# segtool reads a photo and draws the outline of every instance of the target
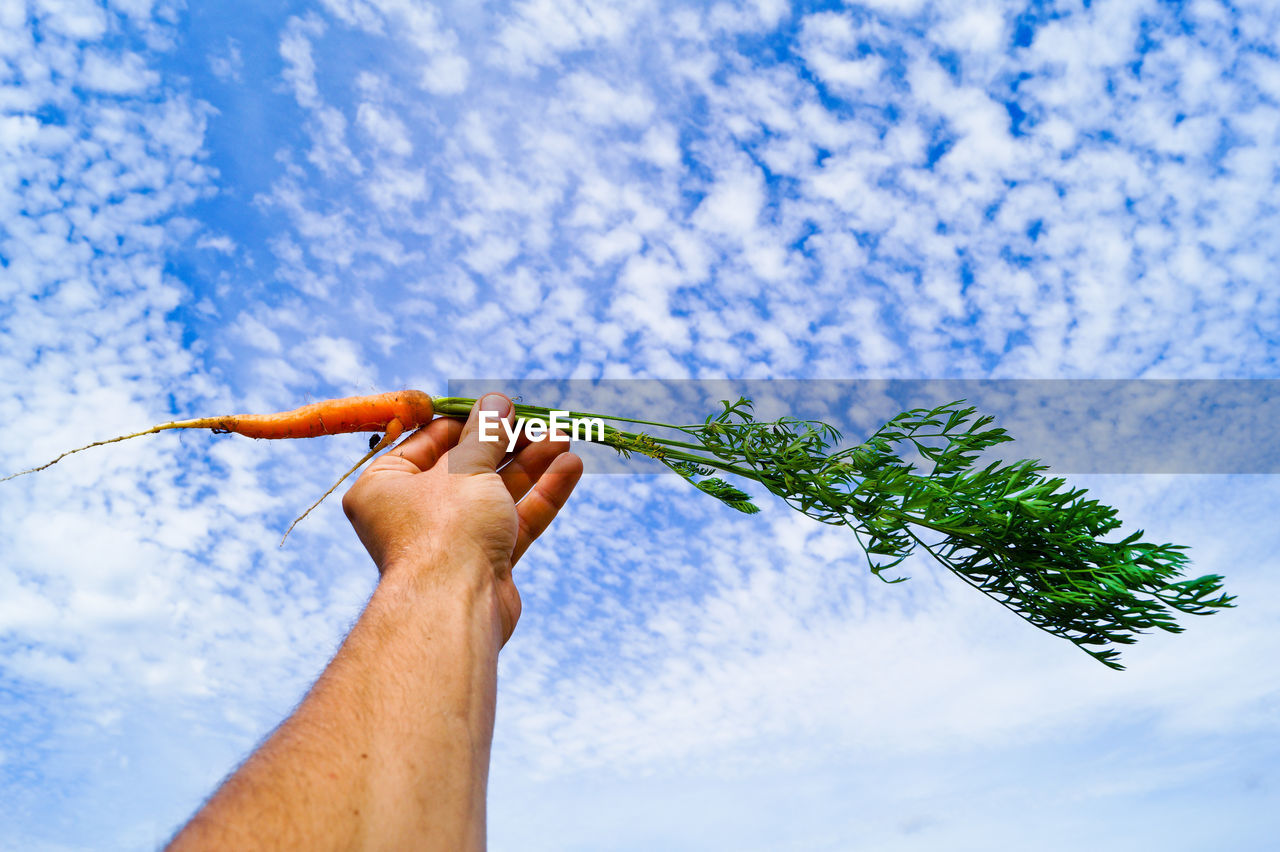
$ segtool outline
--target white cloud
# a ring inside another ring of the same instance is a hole
[[[646,3],[608,1],[587,3],[582,0],[526,0],[517,4],[515,13],[504,20],[495,40],[496,44],[490,56],[491,63],[513,74],[531,73],[535,67],[557,64],[559,55],[600,44],[615,44],[623,39],[637,16],[648,10]]]
[[[438,95],[457,95],[466,90],[470,74],[470,64],[464,57],[453,55],[433,57],[426,65],[421,76],[421,87],[430,93]]]
[[[34,10],[40,19],[43,26],[53,33],[76,40],[95,41],[101,38],[107,27],[107,19],[103,9],[91,0],[37,0]],[[22,9],[15,6],[13,11],[20,16]]]
[[[741,4],[722,2],[716,3],[706,15],[705,27],[711,30],[735,34],[740,33],[767,31],[777,26],[787,13],[790,5],[788,0],[749,0]]]
[[[875,10],[906,16],[916,14],[927,6],[928,0],[869,0],[863,4]]]
[[[593,234],[584,242],[584,250],[595,265],[602,266],[620,258],[637,254],[643,245],[643,240],[637,231],[632,228],[624,226],[604,234]]]
[[[0,117],[0,144],[9,149],[15,151],[30,144],[36,140],[40,133],[40,123],[34,116],[24,115],[10,115]]]
[[[367,32],[379,34],[383,32],[383,18],[378,5],[367,0],[322,0],[324,7],[342,22],[350,26],[355,26]]]
[[[668,124],[650,127],[646,132],[640,143],[640,156],[658,166],[667,169],[672,169],[679,165],[682,154],[676,129]]]
[[[319,93],[315,77],[316,71],[311,39],[323,34],[325,28],[317,17],[299,18],[290,18],[289,24],[281,37],[279,51],[286,64],[283,74],[285,81],[290,84],[300,106],[311,109],[319,105]]]
[[[569,75],[562,84],[564,91],[563,99],[570,104],[572,109],[589,123],[601,125],[620,124],[635,126],[646,126],[653,115],[654,105],[648,96],[641,91],[620,91],[604,80],[590,74],[580,72]]]
[[[308,338],[304,345],[311,367],[329,384],[338,387],[357,388],[367,383],[374,374],[373,369],[363,360],[356,345],[348,339],[322,335]]]
[[[113,54],[109,55],[99,51],[88,51],[84,56],[79,84],[82,88],[112,94],[135,94],[143,92],[156,85],[159,80],[159,74],[146,68],[142,57],[135,53]]]
[[[831,13],[818,13],[805,17],[802,24],[803,54],[805,63],[826,85],[834,87],[843,94],[854,94],[875,84],[884,71],[883,60],[877,54],[856,58],[859,41],[858,34],[849,18]]]
[[[413,203],[427,200],[430,193],[423,170],[401,169],[388,165],[379,165],[372,173],[364,186],[365,193],[379,210],[390,212],[398,211]]]
[[[317,109],[313,114],[312,133],[313,145],[307,153],[307,160],[327,174],[332,174],[341,168],[354,175],[360,175],[364,170],[361,164],[348,146],[346,138],[347,119],[340,110],[328,106]]]
[[[198,239],[196,246],[199,249],[207,249],[219,252],[225,254],[233,254],[236,250],[237,246],[234,240],[224,235],[220,236],[212,236],[206,235]]]
[[[209,56],[210,69],[216,77],[225,81],[241,82],[240,73],[243,67],[243,60],[241,55],[239,43],[233,39],[227,39],[225,51]]]
[[[357,120],[373,142],[384,151],[402,157],[410,156],[414,152],[407,128],[398,116],[369,103],[361,103],[357,112]]]
[[[699,205],[693,217],[694,224],[713,233],[745,237],[757,226],[763,203],[763,179],[757,170],[725,173],[717,179],[711,190]]]
[[[1005,10],[997,4],[982,6],[972,6],[965,4],[959,8],[959,13],[934,29],[933,35],[946,45],[974,53],[992,52],[1002,46],[1006,37],[1006,25]]]
[[[457,52],[458,40],[453,30],[442,26],[439,13],[432,5],[403,0],[324,0],[325,7],[342,22],[367,32],[380,35],[388,33],[417,52],[422,63],[420,86],[431,94],[443,95],[458,94],[466,90],[471,65],[466,58]]]
[[[499,271],[511,261],[519,253],[519,243],[512,239],[491,236],[486,238],[464,255],[461,260],[481,275],[491,275]]]
[[[233,332],[239,335],[248,345],[260,350],[272,353],[280,353],[283,348],[279,335],[256,318],[247,314],[242,314],[237,320],[233,328]]]

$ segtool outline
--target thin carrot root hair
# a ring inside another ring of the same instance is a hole
[[[294,528],[329,496],[349,477],[367,462],[384,449],[389,446],[402,434],[401,430],[388,428],[387,433],[358,461],[347,471],[318,499],[290,524],[279,542],[279,547],[283,547],[288,537]]]
[[[70,455],[84,451],[95,447],[156,433],[166,430],[192,428],[213,428],[206,421],[214,420],[219,418],[202,418],[196,419],[170,422],[157,425],[144,430],[94,442],[62,453],[50,461],[38,466],[11,474],[0,478],[0,483],[20,476],[45,470]]]

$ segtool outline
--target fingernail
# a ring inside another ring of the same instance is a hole
[[[495,393],[491,393],[482,398],[480,405],[481,410],[497,412],[501,416],[505,416],[510,410],[510,402],[505,396]]]

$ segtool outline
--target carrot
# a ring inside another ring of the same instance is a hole
[[[404,390],[382,394],[326,400],[284,412],[261,415],[252,414],[228,415],[167,422],[137,432],[95,442],[63,453],[45,464],[0,478],[0,482],[48,468],[67,456],[94,447],[173,429],[208,429],[215,433],[234,433],[254,438],[269,439],[303,438],[355,432],[383,432],[383,436],[371,446],[370,451],[288,528],[281,544],[295,526],[356,470],[378,452],[394,443],[402,434],[428,424],[434,415],[432,397],[420,391]]]
[[[905,561],[918,544],[951,572],[1043,631],[1069,640],[1109,667],[1120,668],[1115,650],[1095,647],[1129,643],[1152,627],[1179,633],[1172,611],[1201,615],[1234,605],[1217,574],[1177,580],[1187,560],[1182,545],[1135,543],[1141,531],[1115,543],[1101,537],[1121,525],[1114,508],[1083,498],[1084,490],[1059,491],[1064,481],[1040,476],[1047,467],[1031,460],[974,470],[982,451],[1013,439],[961,400],[931,409],[919,408],[899,414],[859,445],[840,449],[841,433],[829,424],[786,416],[773,421],[756,420],[749,398],[722,401],[723,411],[689,426],[515,404],[516,418],[550,427],[560,415],[601,423],[597,436],[584,439],[611,447],[624,456],[641,455],[658,461],[698,489],[749,515],[759,511],[748,493],[712,474],[721,472],[756,482],[814,520],[851,528],[877,577]],[[281,414],[220,417],[171,422],[72,451],[174,428],[200,428],[264,438],[297,438],[344,432],[386,430],[364,457],[289,527],[289,531],[363,464],[407,430],[423,426],[435,416],[466,419],[476,400],[402,392],[321,402]],[[895,443],[927,456],[935,464],[925,475],[893,451]],[[628,432],[603,424],[604,420],[654,427],[657,433]],[[43,470],[68,454],[23,474]],[[920,439],[945,439],[945,447]]]
[[[431,397],[420,391],[407,390],[376,395],[326,400],[281,413],[262,415],[234,415],[179,422],[192,425],[187,428],[208,428],[217,433],[231,432],[254,438],[274,439],[315,437],[321,435],[368,431],[373,432],[385,431],[384,445],[393,442],[405,431],[414,429],[431,421],[434,412]]]

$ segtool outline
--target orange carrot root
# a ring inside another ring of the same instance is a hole
[[[250,414],[205,418],[192,422],[218,433],[231,432],[254,438],[272,439],[313,437],[338,433],[392,431],[394,422],[400,424],[396,436],[405,431],[410,431],[428,423],[434,415],[431,397],[421,391],[405,390],[382,394],[326,400],[281,413],[261,415]]]
[[[403,390],[374,395],[326,400],[285,412],[262,415],[230,415],[168,422],[137,432],[95,442],[63,453],[45,464],[0,478],[0,482],[50,467],[68,455],[99,446],[172,429],[208,429],[216,433],[234,433],[254,438],[272,439],[303,438],[354,432],[383,432],[381,439],[374,442],[368,453],[345,474],[318,500],[290,525],[281,541],[281,547],[292,529],[357,469],[379,452],[395,443],[403,434],[428,424],[434,416],[432,397],[420,391]]]
[[[366,457],[339,482],[379,451],[391,445],[403,434],[428,424],[434,415],[432,397],[420,391],[404,390],[374,395],[326,400],[285,412],[262,415],[229,415],[168,422],[137,432],[95,442],[65,452],[45,464],[0,478],[0,482],[46,469],[67,456],[94,447],[173,429],[208,429],[216,433],[234,433],[255,438],[275,439],[316,437],[321,435],[357,432],[385,432]]]

